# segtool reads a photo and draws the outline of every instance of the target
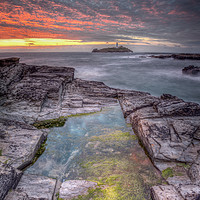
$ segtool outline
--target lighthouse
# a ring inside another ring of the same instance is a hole
[[[116,48],[118,48],[118,42],[116,42]]]

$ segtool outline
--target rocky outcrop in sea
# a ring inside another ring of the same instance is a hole
[[[166,55],[153,55],[150,57],[155,58],[164,59],[168,58],[172,58],[180,60],[186,60],[184,59],[193,60],[200,60],[200,54],[168,54]]]
[[[199,76],[200,76],[200,67],[196,66],[196,67],[193,65],[191,65],[182,69],[182,73],[186,75]]]
[[[65,196],[69,190],[68,183],[63,183],[61,187],[59,181],[51,178],[33,175],[23,175],[22,170],[35,160],[35,156],[48,135],[46,129],[42,129],[46,126],[62,124],[64,118],[72,114],[87,113],[99,111],[104,107],[115,104],[119,101],[125,117],[132,125],[144,148],[154,164],[161,172],[167,183],[166,185],[152,186],[152,197],[157,200],[170,199],[182,199],[193,200],[197,199],[200,191],[200,105],[195,103],[186,102],[179,98],[165,94],[160,97],[156,97],[144,92],[114,89],[107,86],[101,82],[83,80],[74,78],[74,69],[65,67],[36,66],[32,65],[20,64],[18,57],[1,61],[0,70],[0,148],[0,199],[12,200],[27,199],[49,199],[56,198],[56,194],[59,190],[63,198],[69,199]],[[86,182],[77,182],[72,180],[74,190],[77,191],[77,186],[85,194],[88,187],[96,187],[96,183]],[[40,129],[35,128],[32,124],[37,124]]]

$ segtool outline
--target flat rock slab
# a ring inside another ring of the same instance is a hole
[[[24,168],[25,167],[31,163],[34,157],[37,150],[46,137],[46,134],[42,131],[38,130],[32,126],[22,123],[10,120],[0,119],[0,140],[2,156],[1,155],[0,157],[0,161],[9,163],[10,164],[14,167],[20,169]],[[6,159],[2,160],[1,157],[6,157]]]
[[[3,199],[10,189],[14,188],[16,186],[22,175],[22,172],[19,171],[10,166],[11,165],[4,164],[0,162],[0,199]]]
[[[87,195],[88,191],[89,188],[93,188],[97,187],[97,183],[89,181],[81,180],[70,180],[68,181],[64,181],[66,182],[62,183],[59,193],[59,197],[65,200],[70,200],[74,198],[79,196],[80,195]]]
[[[161,186],[156,186],[152,187],[151,192],[152,190],[152,196],[154,200],[184,200],[182,196],[178,193],[174,187],[170,185],[159,185]]]
[[[26,200],[30,199],[39,200],[52,200],[53,198],[54,193],[57,181],[54,179],[46,177],[34,175],[23,175],[17,187],[14,191],[9,192],[5,200]]]
[[[22,192],[13,190],[9,192],[5,199],[6,200],[30,200],[27,194],[23,192]]]

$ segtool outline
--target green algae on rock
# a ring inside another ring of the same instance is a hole
[[[45,120],[37,122],[36,122],[32,125],[39,129],[43,129],[55,127],[60,127],[64,126],[65,123],[67,119],[67,117],[61,116],[61,117],[54,119]]]
[[[90,191],[90,195],[78,197],[78,200],[86,200],[91,198],[97,200],[113,200],[111,199],[122,200],[128,199],[137,200],[143,200],[150,199],[150,196],[145,191],[147,188],[147,182],[149,185],[149,187],[160,182],[155,175],[156,174],[151,174],[147,172],[139,170],[139,171],[135,170],[135,164],[129,162],[128,158],[121,159],[121,155],[112,157],[106,159],[103,157],[99,156],[95,158],[90,158],[88,162],[86,161],[83,162],[82,165],[87,175],[88,180],[97,182],[100,188],[101,189]],[[96,161],[90,161],[96,158]],[[145,176],[146,180],[142,180]]]
[[[91,191],[88,195],[84,196],[80,196],[77,200],[87,200],[91,199],[98,200],[127,200],[125,199],[134,200],[144,200],[151,199],[150,195],[147,191],[152,186],[162,182],[156,170],[152,172],[153,165],[151,169],[151,163],[142,150],[138,154],[137,150],[131,148],[132,145],[137,142],[135,137],[128,132],[124,132],[117,130],[112,132],[98,136],[92,136],[89,141],[90,145],[86,145],[86,149],[83,153],[83,157],[80,161],[81,173],[80,172],[81,179],[89,180],[94,182],[96,181],[100,188]],[[112,151],[105,151],[110,149],[112,146]],[[85,154],[88,157],[84,157]]]
[[[137,136],[135,135],[131,135],[130,132],[124,132],[117,130],[109,134],[96,136],[92,136],[90,139],[90,141],[98,141],[105,142],[110,140],[121,141],[133,139],[134,140],[138,139],[137,138]]]
[[[169,177],[173,177],[174,175],[173,169],[169,167],[167,168],[166,169],[162,171],[162,174],[163,178],[167,179]]]
[[[37,160],[43,153],[45,151],[47,143],[46,145],[47,138],[45,141],[44,139],[44,141],[40,146],[36,153],[34,158],[32,162],[33,165]]]
[[[88,115],[94,114],[97,112],[92,112],[88,113],[81,113],[73,114],[65,116],[62,116],[58,118],[45,120],[41,121],[38,121],[33,124],[33,126],[39,129],[44,129],[56,127],[60,127],[64,126],[65,123],[69,117],[76,117]]]

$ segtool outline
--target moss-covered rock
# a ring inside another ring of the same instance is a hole
[[[112,132],[109,134],[97,136],[92,136],[90,140],[91,141],[99,141],[104,142],[113,140],[111,141],[126,141],[131,139],[135,140],[137,139],[136,135],[131,135],[130,132],[114,131],[116,132]]]
[[[45,120],[36,122],[32,125],[39,129],[43,129],[55,127],[60,127],[64,126],[65,123],[67,119],[67,117],[61,116],[61,117],[54,119]]]
[[[46,148],[46,139],[41,145],[39,149],[38,149],[34,158],[32,162],[33,165],[41,155],[42,155]]]
[[[169,177],[173,177],[174,175],[173,169],[169,167],[167,168],[166,169],[162,171],[162,174],[163,178],[167,179]]]

